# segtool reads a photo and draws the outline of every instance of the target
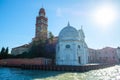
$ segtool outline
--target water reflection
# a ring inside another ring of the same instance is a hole
[[[118,65],[116,65],[116,66],[108,68],[96,70],[94,70],[87,72],[82,73],[76,72],[64,72],[52,71],[48,71],[32,70],[24,70],[12,68],[0,68],[0,80],[120,80],[120,66]]]

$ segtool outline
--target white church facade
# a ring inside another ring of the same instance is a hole
[[[88,55],[89,53],[87,45],[85,42],[85,36],[83,32],[82,27],[80,30],[76,30],[74,27],[70,26],[69,22],[68,25],[60,31],[58,38],[58,41],[56,45],[56,65],[74,65],[78,66],[80,65],[84,65],[88,63]]]

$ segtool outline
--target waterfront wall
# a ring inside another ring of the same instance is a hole
[[[85,72],[86,71],[98,69],[110,67],[116,65],[114,64],[89,64],[82,66],[74,66],[70,65],[72,66],[64,65],[60,65],[62,66],[58,65],[52,64],[52,60],[51,59],[39,58],[36,58],[32,59],[4,59],[0,60],[0,67],[6,67],[15,68],[26,69],[35,70],[39,70],[54,71],[70,71]]]
[[[49,71],[47,70],[52,71],[70,71],[83,72],[93,70],[105,68],[110,67],[115,65],[109,65],[111,64],[107,65],[109,64],[99,65],[92,65],[78,66],[68,66],[62,65],[64,66],[52,65],[23,65],[25,64],[21,65],[22,70],[23,69],[27,69],[38,70],[45,70]]]
[[[116,65],[114,64],[106,64],[96,65],[98,64],[94,65],[90,65],[78,66],[71,66],[61,65],[63,66],[55,65],[34,65],[26,64],[23,64],[19,65],[0,65],[0,67],[4,67],[17,68],[23,69],[34,70],[39,70],[52,71],[65,71],[72,72],[70,71],[75,72],[84,72],[92,70],[100,69],[109,67],[114,66]]]
[[[0,60],[0,65],[10,65],[8,66],[13,65],[19,65],[23,64],[30,65],[48,65],[52,64],[52,60],[47,58],[38,58],[28,59],[24,58],[26,59],[4,59]]]

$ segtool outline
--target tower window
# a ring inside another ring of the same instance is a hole
[[[66,45],[66,48],[70,48],[70,45]]]
[[[41,23],[41,20],[38,20],[37,23]]]

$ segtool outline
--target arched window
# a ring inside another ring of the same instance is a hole
[[[78,48],[80,48],[80,45],[78,45]]]
[[[70,48],[70,45],[66,45],[66,48]]]

